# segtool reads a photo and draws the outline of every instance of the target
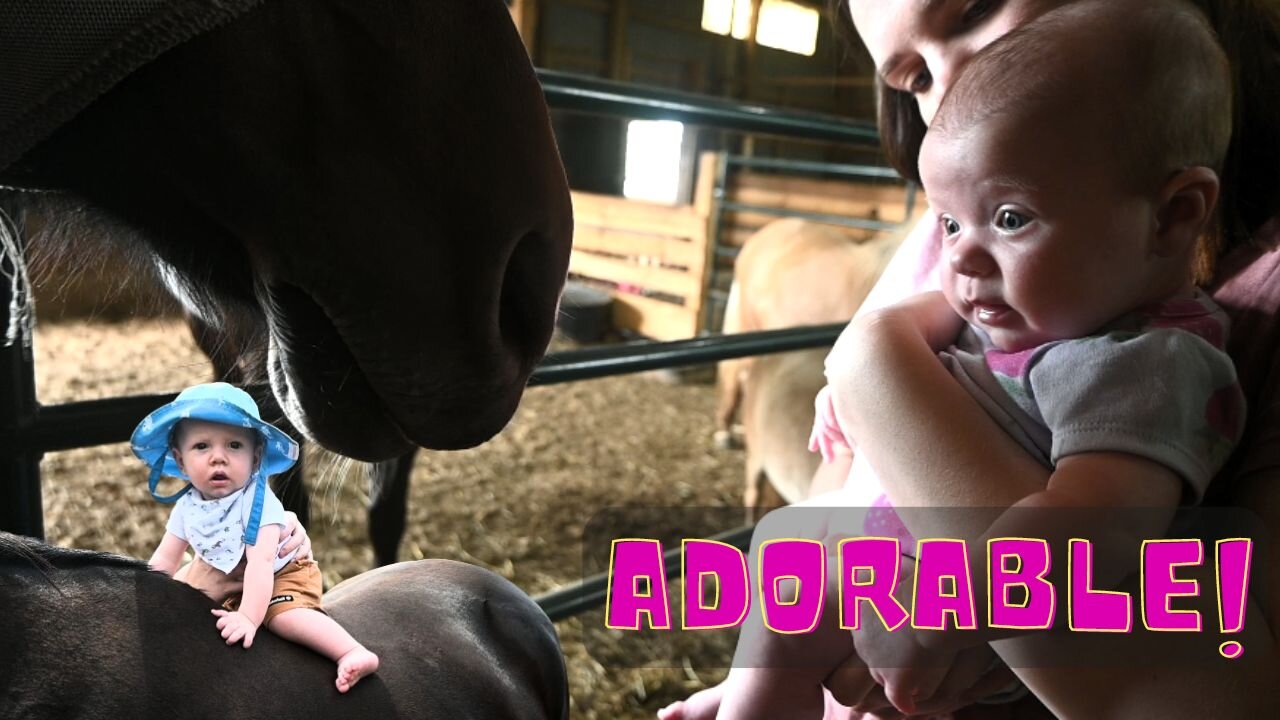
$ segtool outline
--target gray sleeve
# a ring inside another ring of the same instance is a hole
[[[1178,329],[1155,329],[1140,333],[1117,333],[1062,343],[1050,349],[1030,371],[1030,383],[1037,405],[1052,434],[1051,461],[1056,465],[1060,458],[1088,452],[1126,452],[1162,464],[1180,475],[1188,483],[1188,501],[1200,502],[1209,483],[1238,441],[1244,415],[1244,402],[1230,358],[1199,337]]]

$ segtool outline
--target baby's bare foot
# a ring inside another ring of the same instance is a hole
[[[346,693],[362,678],[376,671],[379,666],[379,657],[362,646],[357,646],[338,659],[338,670],[336,682],[337,690],[341,693]]]
[[[674,703],[658,711],[658,720],[715,720],[724,693],[723,685],[718,685],[699,691],[685,700]]]

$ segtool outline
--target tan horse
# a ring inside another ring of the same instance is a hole
[[[748,239],[737,259],[724,324],[725,334],[849,321],[902,239],[896,234],[858,241],[832,228],[796,218],[771,222]],[[807,438],[813,419],[813,398],[825,382],[823,364],[827,349],[822,349],[721,362],[718,372],[718,406],[716,422],[716,445],[726,448],[731,442],[734,417],[741,411],[747,455],[744,500],[748,522],[755,521],[761,507],[793,502],[805,497],[820,458],[807,450]],[[768,480],[779,497],[767,503],[761,496]]]

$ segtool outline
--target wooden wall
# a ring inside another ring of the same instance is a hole
[[[724,291],[732,277],[732,261],[715,257],[712,230],[716,205],[714,197],[716,154],[707,153],[700,157],[698,179],[693,202],[667,205],[574,191],[575,233],[570,276],[611,292],[614,298],[614,326],[657,340],[691,339],[706,329],[707,305],[713,283]],[[913,222],[924,206],[922,198],[911,217],[907,217],[904,187],[901,183],[865,183],[762,174],[741,174],[726,189],[727,200],[771,207],[882,220],[889,222]],[[771,213],[723,213],[718,224],[721,244],[739,245],[752,233],[779,216]],[[872,231],[839,228],[848,234],[852,243],[874,236]]]

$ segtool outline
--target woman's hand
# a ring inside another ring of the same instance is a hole
[[[294,512],[285,511],[285,525],[281,533],[283,543],[278,553],[278,557],[284,557],[297,548],[296,560],[307,560],[313,557],[310,537]]]
[[[820,453],[825,464],[835,463],[841,455],[848,455],[852,453],[852,446],[840,427],[835,413],[830,386],[824,386],[818,393],[815,399],[815,418],[808,445],[809,451]]]
[[[913,328],[934,353],[939,352],[954,344],[964,326],[964,321],[949,304],[941,291],[929,291],[908,298],[877,312],[886,315],[890,315]]]
[[[828,701],[826,720],[898,720],[904,716],[888,701],[883,688],[875,680],[867,667],[856,654],[852,654],[823,681],[832,698],[844,708],[833,708]]]
[[[852,633],[856,652],[831,674],[824,683],[837,701],[878,717],[896,717],[879,703],[886,703],[906,717],[953,712],[987,696],[1006,690],[1016,678],[984,641],[968,646],[963,642],[925,643],[920,640],[940,632],[961,633],[959,641],[972,634],[957,630],[945,631],[917,630],[907,623],[890,632],[877,616],[868,614],[862,628]],[[914,561],[904,556],[900,565],[899,602],[910,603],[908,588],[913,587]]]
[[[853,709],[864,720],[927,716],[954,712],[989,696],[1006,691],[1017,679],[1010,669],[998,660],[994,652],[985,644],[957,652],[946,660],[935,654],[913,656],[917,667],[910,667],[900,654],[896,660],[872,660],[877,664],[886,662],[897,667],[868,668],[859,656],[864,653],[885,656],[902,650],[905,644],[879,643],[884,637],[874,640],[869,637],[858,639],[859,632],[854,634],[858,651],[828,676],[823,683],[837,702]],[[895,642],[902,638],[891,638],[899,633],[889,633],[881,628],[881,632]]]

